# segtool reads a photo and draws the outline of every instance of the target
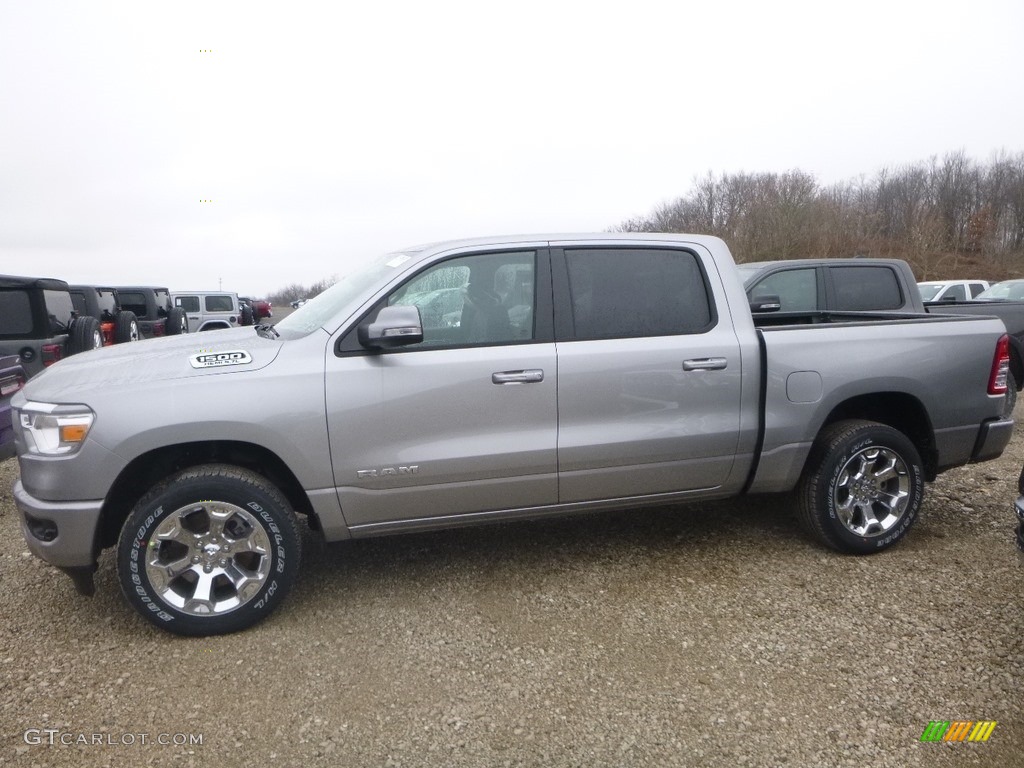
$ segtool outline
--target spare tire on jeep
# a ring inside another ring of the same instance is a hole
[[[67,346],[69,356],[93,349],[100,349],[103,345],[103,339],[100,324],[96,318],[89,316],[78,316],[72,322],[69,331]]]
[[[114,332],[114,343],[116,344],[140,340],[139,326],[135,313],[130,311],[121,311],[116,316]]]
[[[189,332],[187,318],[184,308],[178,307],[172,307],[169,311],[167,317],[165,331],[167,336],[184,334]]]

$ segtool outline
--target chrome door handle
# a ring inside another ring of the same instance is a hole
[[[544,377],[544,370],[536,369],[499,372],[492,373],[492,383],[500,384],[535,383],[542,382]]]
[[[685,360],[682,365],[684,371],[709,370],[722,370],[727,368],[727,359],[718,357],[709,358]]]

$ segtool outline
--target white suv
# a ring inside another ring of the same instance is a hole
[[[241,311],[237,294],[228,292],[199,292],[171,292],[172,302],[175,307],[181,307],[186,313],[190,330],[195,331],[207,331],[238,327],[241,323]]]

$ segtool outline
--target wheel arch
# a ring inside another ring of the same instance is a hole
[[[926,479],[931,482],[937,476],[938,456],[931,420],[923,404],[915,397],[905,392],[882,392],[855,396],[837,405],[828,415],[819,430],[819,435],[836,422],[852,419],[863,419],[887,425],[906,435],[917,448],[924,466]]]
[[[202,441],[161,447],[140,455],[130,462],[119,474],[108,493],[101,512],[99,531],[99,547],[106,548],[115,545],[123,525],[137,502],[155,485],[176,472],[195,466],[213,463],[234,465],[248,469],[266,478],[280,490],[296,513],[306,515],[312,526],[318,529],[318,522],[309,499],[295,475],[277,455],[261,445],[237,441]]]

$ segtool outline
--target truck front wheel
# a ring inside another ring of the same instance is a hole
[[[919,452],[904,434],[888,426],[871,421],[849,420],[830,425],[816,440],[798,491],[800,515],[810,533],[827,546],[845,553],[866,554],[885,550],[905,535],[918,515],[923,496],[924,474]]]
[[[118,546],[118,574],[122,589],[130,605],[153,624],[176,634],[198,636],[222,634],[241,630],[261,620],[282,602],[296,578],[299,563],[300,541],[294,514],[282,494],[262,476],[241,468],[225,465],[205,465],[184,470],[153,489],[138,502],[122,530]]]

